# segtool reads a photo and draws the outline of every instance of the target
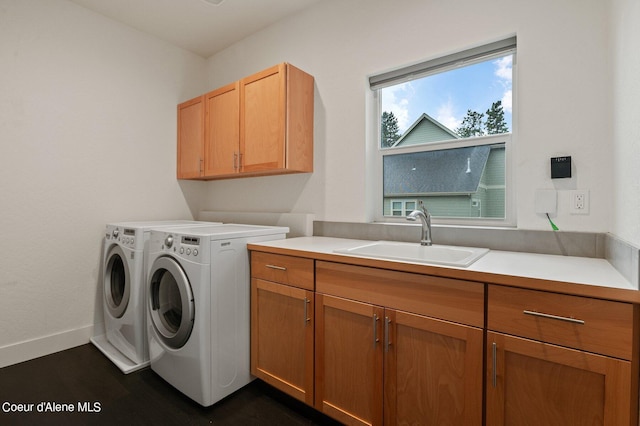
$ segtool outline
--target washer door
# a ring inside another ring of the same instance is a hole
[[[169,347],[175,349],[181,348],[188,340],[193,328],[195,313],[195,304],[192,290],[187,277],[180,265],[172,257],[161,257],[155,260],[149,274],[149,310],[152,324],[160,339]]]
[[[119,245],[114,245],[109,250],[106,258],[104,276],[104,296],[107,309],[112,317],[120,319],[126,310],[130,296],[130,273],[125,254]]]

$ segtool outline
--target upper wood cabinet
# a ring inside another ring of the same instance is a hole
[[[201,178],[203,171],[203,150],[204,130],[205,108],[204,96],[200,96],[180,104],[177,109],[178,117],[177,175],[178,179],[190,179]]]
[[[177,175],[179,179],[214,179],[290,173],[313,172],[314,80],[312,76],[289,64],[283,63],[178,105],[178,162]]]
[[[204,156],[204,172],[203,177],[210,177],[223,176],[237,173],[238,169],[239,123],[239,92],[239,83],[237,82],[204,94],[205,104]]]

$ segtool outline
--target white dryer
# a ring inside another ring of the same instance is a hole
[[[230,224],[215,227],[185,228],[170,230],[152,230],[149,242],[147,283],[149,352],[151,369],[177,389],[203,406],[209,406],[252,381],[250,373],[250,288],[248,243],[285,238],[288,228]]]
[[[103,303],[105,334],[92,337],[91,341],[97,347],[126,374],[147,366],[149,362],[146,331],[145,274],[144,253],[152,227],[216,226],[222,223],[179,220],[170,221],[126,222],[107,224],[103,250]]]

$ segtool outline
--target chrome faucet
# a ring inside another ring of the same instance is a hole
[[[416,221],[417,218],[420,218],[422,225],[422,231],[421,246],[432,246],[431,233],[431,215],[424,205],[422,201],[419,200],[418,209],[414,210],[406,216],[406,219],[410,221]]]

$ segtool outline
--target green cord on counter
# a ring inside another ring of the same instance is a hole
[[[546,213],[546,215],[550,223],[552,228],[554,231],[558,231],[559,229],[550,218],[548,213]]]

